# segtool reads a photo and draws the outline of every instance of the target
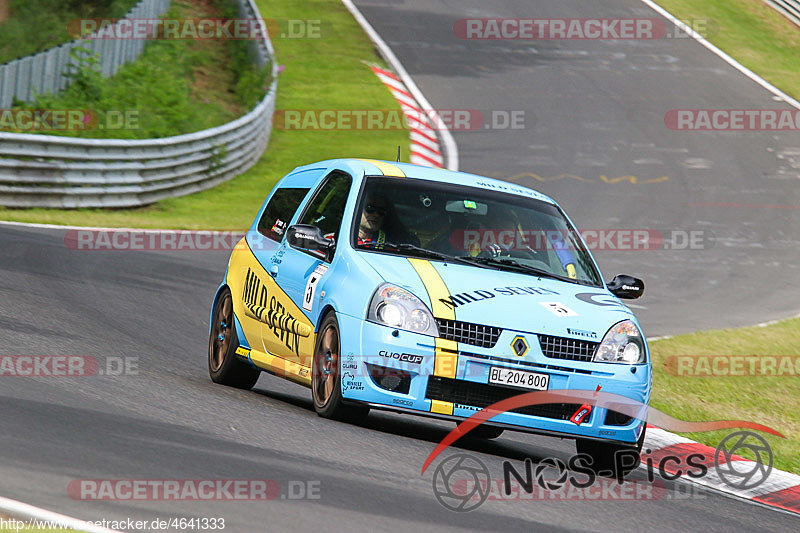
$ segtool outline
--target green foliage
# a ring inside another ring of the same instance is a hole
[[[99,67],[99,57],[89,49],[82,47],[76,47],[71,51],[70,56],[71,61],[64,74],[71,82],[72,92],[88,105],[99,101],[102,96],[102,77]]]
[[[0,26],[0,64],[57,46],[74,38],[69,31],[69,22],[83,18],[118,18],[124,16],[139,0],[10,0],[10,18]]]
[[[249,109],[253,108],[258,102],[262,100],[271,82],[271,64],[258,68],[254,68],[254,60],[253,43],[246,40],[228,40],[226,44],[231,63],[231,68],[239,75],[234,91],[235,96],[238,104]],[[239,14],[236,5],[229,0],[215,0],[214,4],[223,18],[238,18]]]
[[[234,120],[254,107],[263,97],[270,80],[270,66],[259,68],[255,67],[248,52],[248,41],[155,40],[148,42],[142,55],[135,61],[124,66],[112,78],[103,78],[98,71],[98,58],[82,48],[73,52],[74,64],[67,75],[74,81],[66,90],[54,95],[38,95],[33,103],[14,106],[29,109],[88,109],[97,120],[98,127],[82,130],[41,132],[52,134],[93,138],[145,139],[173,136],[215,127]],[[167,18],[189,18],[206,15],[196,13],[196,2],[175,0]],[[136,117],[119,128],[111,118],[122,115]],[[233,4],[232,0],[218,0],[222,3]]]
[[[147,207],[135,209],[89,209],[69,210],[47,209],[0,209],[0,219],[48,223],[114,227],[128,227],[239,230],[247,228],[276,180],[298,165],[338,157],[356,157],[392,159],[399,144],[403,146],[404,161],[408,154],[409,132],[404,130],[272,130],[268,149],[255,166],[245,173],[212,189],[183,197],[166,199]],[[322,0],[310,3],[293,0],[255,0],[263,16],[279,20],[324,20],[326,26],[321,38],[294,39],[277,37],[273,41],[278,61],[286,67],[280,76],[276,107],[280,109],[305,109],[311,106],[328,109],[401,109],[392,95],[364,62],[382,63],[375,53],[374,46],[339,0]],[[173,0],[175,6],[182,0]]]

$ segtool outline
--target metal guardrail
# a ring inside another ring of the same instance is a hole
[[[0,133],[0,206],[73,208],[84,207],[132,207],[145,205],[164,198],[184,195],[212,187],[247,170],[258,160],[268,144],[272,123],[277,85],[277,64],[272,61],[272,84],[263,100],[247,115],[220,127],[180,136],[145,140],[109,140],[81,139],[44,135]],[[264,67],[275,55],[263,21],[253,0],[237,0],[242,18],[258,19],[260,38],[251,42],[256,63]]]
[[[765,2],[783,14],[793,22],[798,25],[800,25],[800,0],[765,0]]]
[[[70,78],[65,75],[70,64],[76,64],[70,53],[77,48],[84,48],[99,55],[101,73],[106,77],[112,76],[125,64],[138,58],[144,48],[146,41],[141,39],[103,39],[91,40],[87,38],[69,42],[45,51],[0,65],[0,110],[11,106],[14,98],[25,102],[34,100],[35,94],[54,93],[64,89],[70,84]],[[128,19],[157,19],[167,11],[172,0],[142,0],[123,18]],[[120,21],[115,26],[119,27]]]

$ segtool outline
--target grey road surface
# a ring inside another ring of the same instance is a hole
[[[440,506],[432,492],[432,471],[419,474],[424,460],[452,426],[447,423],[389,414],[372,414],[364,425],[348,425],[317,418],[307,390],[264,374],[253,392],[245,392],[211,384],[206,372],[207,324],[210,300],[225,268],[226,252],[95,252],[70,250],[65,244],[63,230],[0,226],[0,353],[7,355],[81,355],[96,358],[102,371],[119,358],[136,365],[127,374],[80,377],[0,377],[0,494],[85,519],[224,517],[227,531],[574,530],[796,530],[796,517],[713,493],[688,494],[686,485],[667,483],[665,494],[652,501],[489,501],[471,513],[453,513]],[[649,286],[638,310],[650,335],[745,324],[788,315],[796,311],[798,209],[762,206],[796,206],[800,139],[791,134],[671,132],[663,124],[665,111],[675,108],[785,106],[691,40],[612,42],[546,41],[542,42],[464,41],[453,36],[452,23],[461,17],[652,17],[653,13],[635,0],[532,2],[472,2],[395,0],[358,2],[369,19],[389,42],[435,107],[443,109],[525,110],[526,128],[455,133],[464,169],[525,183],[557,198],[582,228],[648,228],[663,231],[703,230],[717,236],[713,248],[700,250],[601,252],[597,255],[608,278],[619,271],[642,276]],[[86,479],[141,480],[265,479],[276,481],[282,494],[272,501],[92,501],[67,489]],[[521,468],[523,458],[567,457],[574,452],[572,442],[509,433],[495,442],[463,442],[457,447],[486,462],[493,477],[501,478],[504,459]],[[698,207],[690,204],[713,202],[755,205],[763,207]],[[294,500],[300,486],[314,498]],[[613,178],[634,176],[637,183]]]

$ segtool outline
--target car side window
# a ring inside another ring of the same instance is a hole
[[[287,228],[297,209],[309,190],[308,188],[290,188],[287,187],[276,190],[265,209],[259,222],[257,228],[260,233],[277,242],[281,242]]]
[[[317,191],[302,216],[298,224],[306,224],[318,227],[326,238],[332,238],[338,243],[339,231],[343,217],[346,202],[351,188],[352,178],[346,173],[339,171],[335,171],[327,176],[324,182]]]

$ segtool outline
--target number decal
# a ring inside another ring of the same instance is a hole
[[[578,316],[578,313],[571,309],[565,305],[559,302],[540,302],[540,306],[541,305],[550,311],[555,315],[559,317],[574,316]]]
[[[313,310],[314,300],[317,285],[327,270],[329,266],[320,264],[315,269],[310,276],[307,282],[303,299],[303,309],[310,312]]]

